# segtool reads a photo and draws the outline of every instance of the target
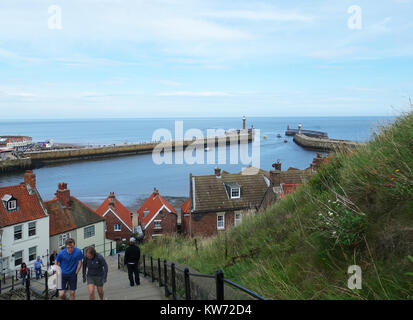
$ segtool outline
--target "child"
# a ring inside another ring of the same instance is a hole
[[[20,277],[22,280],[22,284],[24,287],[28,273],[28,269],[25,263],[23,263],[21,264],[20,273]]]

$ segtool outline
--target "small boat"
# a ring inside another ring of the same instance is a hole
[[[281,134],[277,134],[277,138],[281,138],[282,137]]]
[[[285,138],[284,143],[287,143],[289,141],[286,139]]]
[[[267,136],[265,135],[262,137],[265,139],[267,139]]]
[[[208,147],[207,147],[203,150],[208,151],[211,149]]]

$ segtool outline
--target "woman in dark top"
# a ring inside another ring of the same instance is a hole
[[[50,266],[53,266],[55,264],[55,260],[57,255],[57,251],[55,249],[52,254],[50,256]]]
[[[101,300],[104,298],[103,285],[107,280],[108,266],[103,256],[96,252],[95,247],[88,247],[86,250],[86,254],[83,261],[83,282],[87,281],[90,300],[95,300],[95,294],[94,296],[95,286],[97,287],[98,294]]]

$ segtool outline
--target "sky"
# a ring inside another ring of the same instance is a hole
[[[411,109],[408,97],[413,97],[413,0],[295,1],[215,0],[0,0],[0,119],[39,118],[215,117],[264,116],[392,116]]]

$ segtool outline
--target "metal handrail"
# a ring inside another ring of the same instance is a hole
[[[185,291],[185,300],[191,300],[191,293],[190,276],[213,279],[215,279],[216,283],[216,300],[224,300],[224,282],[259,300],[267,300],[267,299],[252,291],[234,282],[223,277],[223,273],[219,268],[215,275],[211,275],[199,273],[190,273],[188,267],[183,270],[177,267],[176,267],[175,263],[171,262],[169,264],[171,271],[171,277],[170,277],[172,285],[171,286],[172,292],[170,292],[169,287],[168,279],[169,279],[167,270],[168,262],[165,260],[163,260],[164,275],[164,279],[162,279],[161,266],[160,262],[161,260],[160,258],[154,259],[158,261],[158,276],[156,279],[154,275],[153,264],[154,257],[150,256],[151,266],[150,273],[146,273],[146,257],[147,256],[143,255],[144,267],[144,276],[150,276],[152,279],[152,283],[155,279],[159,281],[159,286],[165,286],[165,296],[172,294],[173,298],[177,299],[175,278],[176,276],[175,272],[179,271],[184,273]]]
[[[248,289],[243,287],[242,286],[227,279],[223,279],[223,281],[233,286],[250,295],[260,300],[267,300],[267,299]]]
[[[211,275],[203,274],[199,274],[189,273],[190,276],[200,277],[207,278],[215,279],[215,276]]]

